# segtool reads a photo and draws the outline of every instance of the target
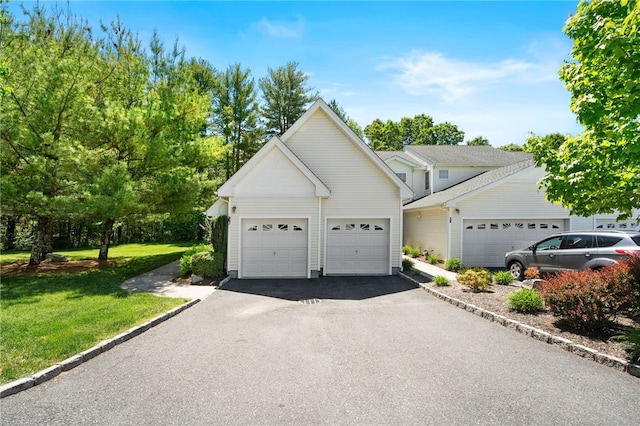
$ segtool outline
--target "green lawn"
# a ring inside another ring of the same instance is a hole
[[[122,259],[116,266],[98,268],[80,273],[41,274],[17,276],[3,275],[0,285],[0,314],[2,330],[0,334],[0,385],[31,374],[87,349],[104,340],[184,303],[185,299],[163,298],[147,294],[131,293],[120,289],[119,285],[127,279],[163,265],[179,258],[189,245],[122,245],[111,254]],[[92,258],[95,251],[73,251],[74,255]]]
[[[112,245],[109,250],[109,259],[125,258],[139,256],[146,256],[158,254],[181,253],[194,244],[186,241],[180,243],[135,244]],[[66,255],[69,259],[79,260],[88,259],[98,259],[99,248],[90,248],[88,249],[73,249],[55,250],[55,253]],[[28,251],[3,251],[0,255],[0,263],[2,264],[23,261],[28,261],[30,254]]]

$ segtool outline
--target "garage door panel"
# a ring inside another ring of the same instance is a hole
[[[389,269],[389,240],[388,221],[384,220],[354,219],[340,220],[328,220],[325,273],[339,275],[358,275],[387,274]]]
[[[307,220],[293,219],[252,219],[244,220],[242,240],[242,277],[249,278],[268,277],[295,278],[307,277],[308,272],[307,261],[308,256],[307,241]]]
[[[509,251],[525,247],[555,232],[563,231],[566,223],[562,220],[545,220],[541,219],[529,220],[524,219],[472,220],[466,219],[463,223],[462,262],[467,266],[504,267],[504,254]]]

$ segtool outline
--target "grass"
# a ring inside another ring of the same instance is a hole
[[[194,244],[190,242],[181,242],[179,243],[132,244],[112,245],[109,250],[109,259],[129,258],[139,256],[147,256],[159,254],[179,253],[183,252]],[[66,255],[69,259],[77,260],[98,259],[99,248],[82,249],[74,249],[54,250],[55,253]],[[30,254],[28,251],[3,251],[0,255],[0,264],[28,261]]]
[[[94,269],[79,273],[68,273],[3,276],[0,285],[0,311],[2,326],[0,337],[0,385],[29,375],[87,349],[104,340],[184,303],[185,299],[162,298],[153,295],[127,292],[118,286],[125,280],[168,263],[179,258],[181,254],[190,245],[134,245],[130,244],[119,248],[113,255],[123,258],[117,265]],[[162,246],[171,252],[158,254]],[[80,254],[85,251],[73,251]]]

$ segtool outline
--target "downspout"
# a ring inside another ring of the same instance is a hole
[[[404,246],[403,245],[404,239],[404,235],[403,212],[403,200],[400,196],[399,203],[399,215],[400,243],[400,247]],[[400,262],[399,265],[398,270],[400,270],[402,266],[402,250],[398,255],[398,261]],[[393,273],[393,267],[391,264],[391,273]],[[393,250],[393,245],[391,245],[390,249]],[[390,235],[392,235],[391,233],[390,231]]]
[[[447,241],[447,254],[446,258],[449,259],[451,258],[452,248],[452,240],[451,242],[452,236],[452,208],[450,207],[448,208],[447,209],[447,230],[448,234]]]
[[[321,265],[321,245],[322,247],[321,241],[324,234],[321,226],[322,220],[322,214],[321,216],[322,208],[321,204],[322,202],[322,198],[318,196],[318,215],[317,234],[316,232],[317,238],[317,261],[318,277],[320,277]]]

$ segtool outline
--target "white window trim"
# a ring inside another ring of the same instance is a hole
[[[448,180],[449,178],[449,170],[447,169],[442,169],[438,170],[438,179],[441,180]],[[445,174],[446,174],[446,176],[442,176]]]

